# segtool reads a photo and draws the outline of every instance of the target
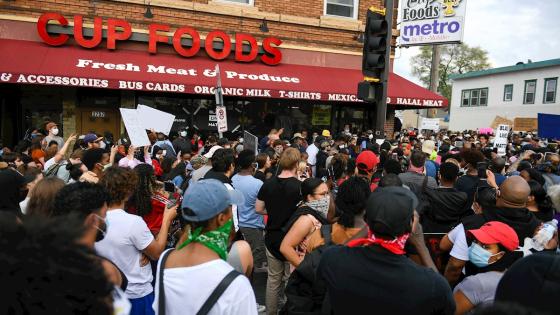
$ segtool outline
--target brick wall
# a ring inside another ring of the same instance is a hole
[[[94,16],[119,18],[128,20],[135,28],[144,29],[151,23],[162,23],[177,27],[185,25],[194,26],[203,34],[213,29],[221,29],[229,33],[242,32],[253,34],[258,38],[266,36],[275,36],[281,38],[285,45],[291,45],[329,49],[345,50],[356,53],[361,51],[361,46],[354,38],[363,27],[362,22],[368,7],[381,5],[382,0],[359,1],[359,20],[323,17],[324,0],[255,0],[255,6],[242,6],[211,0],[180,1],[152,0],[153,19],[148,19],[143,16],[146,9],[141,0],[119,1],[60,0],[18,0],[13,2],[0,1],[0,15],[31,17],[37,18],[41,13],[49,11],[60,12],[68,18],[75,14],[85,15],[87,23]],[[263,33],[258,30],[264,16],[267,20],[270,33]]]

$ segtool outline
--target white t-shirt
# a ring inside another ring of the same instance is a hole
[[[153,291],[151,283],[153,279],[151,265],[149,264],[143,267],[140,266],[141,252],[155,239],[146,224],[141,217],[130,214],[121,209],[107,211],[106,219],[108,224],[106,237],[102,241],[95,243],[95,248],[98,254],[108,259],[117,265],[121,271],[125,274],[128,280],[128,284],[125,294],[131,299],[144,297]]]
[[[165,294],[166,315],[181,315],[196,314],[217,286],[223,279],[233,268],[226,262],[220,259],[216,259],[206,263],[191,267],[168,268],[164,270],[163,281]],[[223,293],[209,312],[209,315],[226,314],[257,315],[257,307],[254,292],[248,280],[245,276],[241,275],[234,279],[230,285]],[[158,263],[158,270],[156,278],[156,282],[155,297],[153,305],[156,314],[158,314],[159,286],[159,272],[161,260]]]
[[[51,158],[45,162],[44,169],[46,171],[52,166],[55,164],[55,159],[53,158],[55,157]]]
[[[237,205],[232,205],[232,214],[234,227],[236,232],[239,230],[239,222],[237,209]],[[233,186],[231,184],[225,183],[224,182],[225,187],[229,190],[227,191],[235,190]]]
[[[468,250],[468,246],[466,238],[463,224],[461,223],[448,233],[448,238],[453,244],[450,254],[451,256],[464,261],[469,261]]]

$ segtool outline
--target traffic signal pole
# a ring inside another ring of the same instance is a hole
[[[369,7],[366,17],[366,25],[364,37],[364,44],[362,62],[362,72],[364,75],[364,80],[358,84],[358,97],[364,101],[370,103],[376,107],[375,136],[378,140],[384,138],[384,127],[386,119],[387,105],[387,88],[390,69],[390,62],[394,0],[385,0],[385,8]]]

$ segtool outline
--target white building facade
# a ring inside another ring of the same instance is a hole
[[[560,114],[560,97],[558,97],[558,82],[560,75],[560,59],[554,59],[480,71],[453,76],[452,97],[450,104],[450,115],[449,130],[458,131],[490,127],[496,116],[500,116],[512,120],[516,118],[537,118],[538,113],[555,114]]]

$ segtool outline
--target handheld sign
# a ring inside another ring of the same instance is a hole
[[[120,108],[120,112],[126,129],[130,140],[132,145],[136,147],[149,146],[150,142],[145,129],[142,125],[138,116],[138,112],[136,109],[132,109]]]

